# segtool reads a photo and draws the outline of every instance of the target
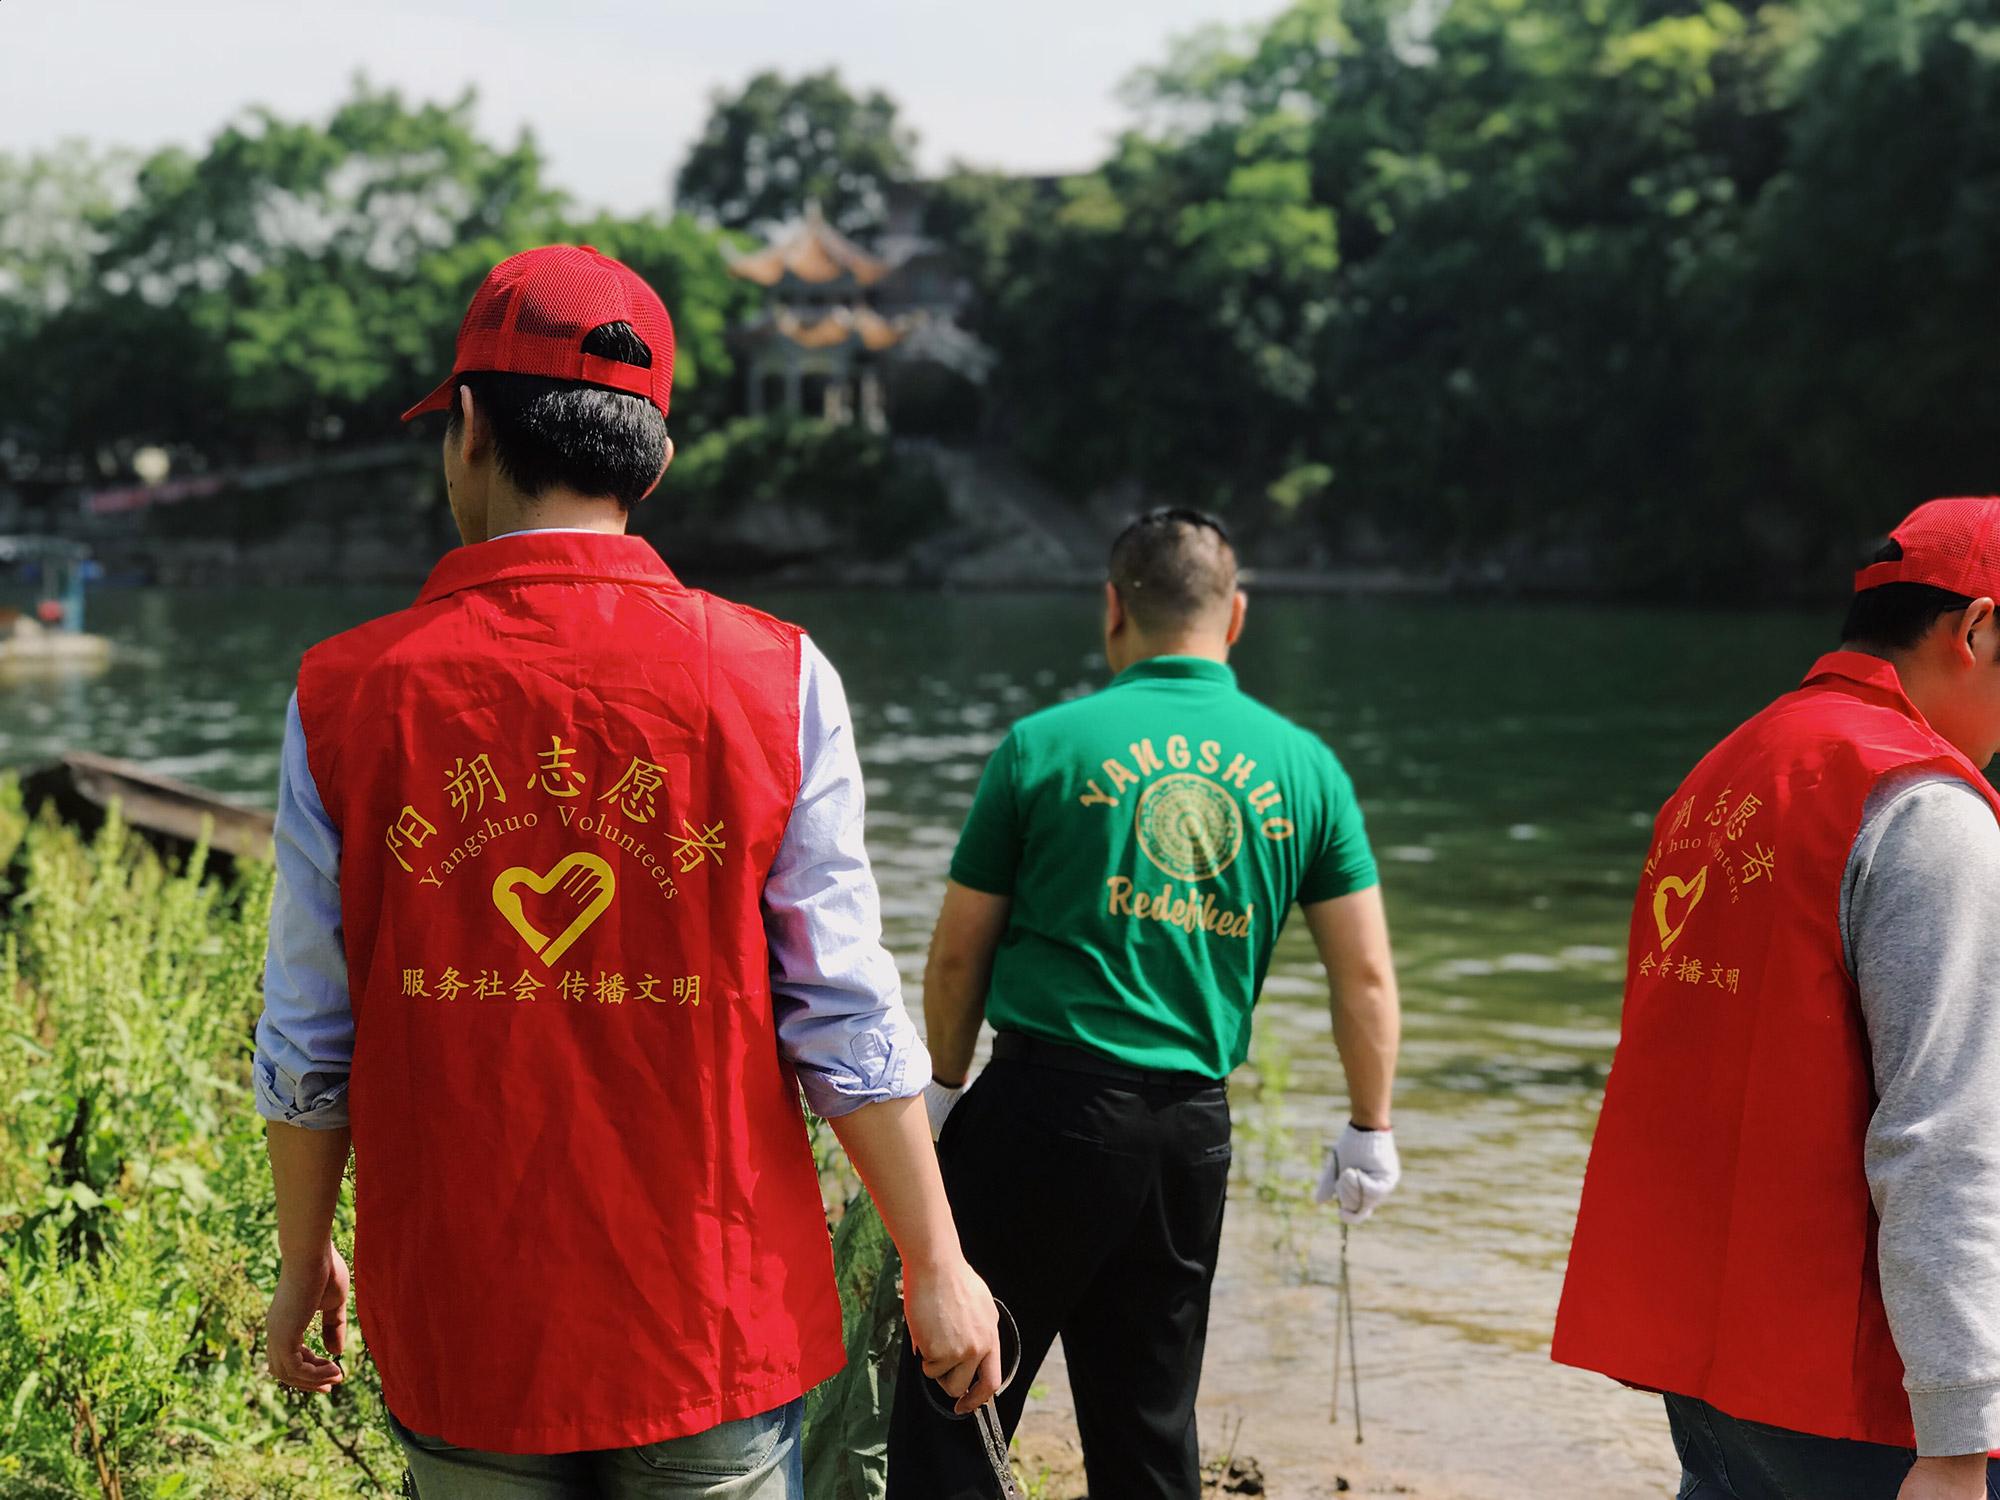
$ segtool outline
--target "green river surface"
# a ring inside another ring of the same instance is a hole
[[[1303,1194],[1344,1109],[1320,970],[1300,922],[1285,932],[1262,1004],[1254,1062],[1235,1078],[1239,1180],[1217,1289],[1202,1406],[1204,1448],[1257,1456],[1276,1497],[1332,1495],[1344,1477],[1356,1492],[1458,1497],[1671,1495],[1676,1466],[1656,1401],[1547,1363],[1546,1347],[1590,1132],[1616,1035],[1626,918],[1651,814],[1696,757],[1742,717],[1795,683],[1838,625],[1821,616],[1291,596],[1255,599],[1236,664],[1245,689],[1325,736],[1353,772],[1384,873],[1407,1022],[1396,1114],[1406,1173],[1400,1193],[1351,1243],[1368,1442],[1327,1421],[1340,1234]],[[917,1009],[925,944],[958,828],[985,758],[1016,716],[1098,686],[1105,678],[1094,595],[743,589],[739,596],[805,625],[842,672],[854,710],[887,931]],[[0,766],[87,747],[270,805],[285,701],[303,648],[324,635],[407,602],[404,590],[100,591],[90,624],[119,644],[118,661],[98,678],[0,687]],[[1023,1432],[1023,1450],[1059,1471],[1073,1442],[1059,1365],[1050,1367]]]

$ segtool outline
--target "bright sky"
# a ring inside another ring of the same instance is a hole
[[[933,171],[953,157],[1006,170],[1057,171],[1092,165],[1127,118],[1114,93],[1132,69],[1163,59],[1170,39],[1211,22],[1254,20],[1277,12],[1282,0],[717,0],[76,0],[0,0],[0,151],[31,150],[70,136],[135,147],[200,144],[243,106],[260,102],[289,117],[324,117],[359,71],[419,98],[451,98],[468,82],[479,87],[481,129],[508,141],[522,124],[533,127],[559,182],[587,204],[627,211],[663,205],[668,178],[703,121],[711,88],[737,85],[762,67],[793,74],[835,64],[850,84],[886,88],[921,135],[920,165]]]

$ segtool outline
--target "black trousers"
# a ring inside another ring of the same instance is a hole
[[[1916,1456],[1913,1451],[1856,1441],[1824,1438],[1733,1418],[1699,1399],[1667,1394],[1665,1402],[1676,1450],[1684,1467],[1677,1500],[1894,1500]],[[2000,1497],[2000,1461],[1988,1465],[1987,1495]]]
[[[944,1178],[966,1257],[1018,1320],[1023,1345],[1020,1371],[998,1405],[1011,1438],[1033,1381],[1056,1335],[1062,1335],[1091,1494],[1113,1500],[1196,1500],[1201,1490],[1195,1407],[1230,1164],[1230,1117],[1224,1087],[1131,1083],[1062,1071],[1030,1061],[992,1061],[950,1115],[938,1147]],[[928,1399],[920,1366],[908,1350],[897,1384],[888,1453],[888,1500],[989,1500],[997,1491],[973,1422],[941,1414]]]

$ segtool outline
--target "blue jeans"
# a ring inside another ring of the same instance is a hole
[[[1915,1459],[1914,1451],[1856,1441],[1824,1438],[1733,1418],[1702,1401],[1669,1394],[1665,1403],[1683,1474],[1676,1500],[1893,1500]],[[1988,1465],[1987,1494],[2000,1500],[2000,1462]]]
[[[391,1426],[404,1451],[419,1500],[804,1500],[801,1446],[802,1400],[760,1415],[727,1423],[698,1434],[637,1447],[551,1455],[509,1455],[464,1449],[409,1431],[390,1414]]]

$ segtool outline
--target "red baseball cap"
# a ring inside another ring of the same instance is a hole
[[[1902,557],[1865,566],[1855,574],[1856,592],[1896,583],[1924,584],[1969,598],[2000,598],[2000,496],[1941,498],[1921,504],[1890,535],[1901,548]]]
[[[522,252],[496,265],[474,296],[458,332],[453,374],[403,415],[403,421],[451,407],[458,378],[473,372],[515,373],[594,385],[645,397],[665,415],[669,407],[675,347],[672,323],[659,295],[634,270],[588,246],[550,245]],[[584,353],[581,343],[592,330],[616,321],[629,324],[653,354],[650,368]]]

